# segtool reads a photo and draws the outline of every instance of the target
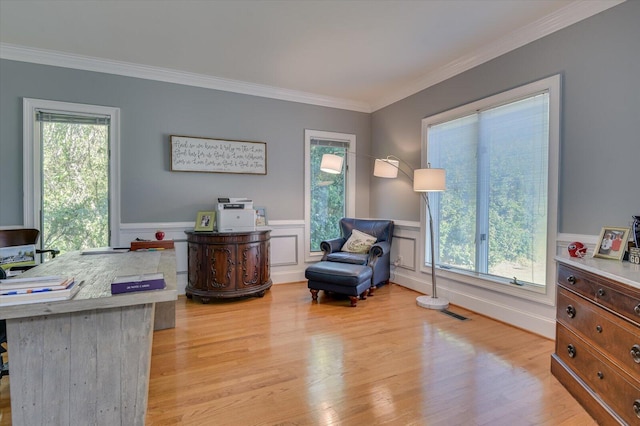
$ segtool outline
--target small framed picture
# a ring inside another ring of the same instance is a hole
[[[256,220],[255,225],[258,226],[265,226],[268,224],[267,217],[266,208],[264,207],[255,207],[256,215]]]
[[[194,231],[207,231],[212,232],[214,229],[215,215],[215,211],[199,211],[197,215]]]
[[[597,257],[610,259],[621,260],[627,247],[627,241],[629,236],[630,230],[629,228],[619,227],[611,227],[607,226],[602,228],[597,245],[594,251],[593,257]]]

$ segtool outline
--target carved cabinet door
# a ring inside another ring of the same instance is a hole
[[[199,284],[201,282],[202,266],[201,252],[200,252],[198,244],[190,243],[188,245],[188,287],[196,289],[200,289]]]
[[[233,275],[236,262],[236,253],[232,246],[228,245],[206,245],[205,254],[207,258],[207,263],[208,271],[206,271],[206,288],[203,290],[212,291],[217,291],[229,289],[234,290],[234,284]]]
[[[239,256],[237,267],[237,287],[238,289],[256,286],[263,284],[262,277],[262,259],[263,243],[258,242],[254,243],[238,244],[238,258]]]

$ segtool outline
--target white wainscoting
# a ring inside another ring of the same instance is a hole
[[[549,338],[555,339],[555,307],[553,302],[534,300],[476,285],[457,274],[441,269],[437,271],[438,283],[438,294],[449,299],[452,305],[452,310],[459,306]],[[271,229],[271,277],[275,285],[285,283],[305,281],[304,272],[308,265],[304,260],[304,221],[300,220],[271,221],[266,228]],[[391,281],[424,294],[430,294],[431,290],[429,270],[424,268],[420,257],[422,241],[419,222],[403,221],[395,221],[394,237],[391,252],[391,262],[397,261],[397,266],[392,266]],[[137,238],[152,240],[157,229],[164,230],[166,239],[174,239],[176,248],[178,277],[178,292],[183,295],[187,279],[187,246],[184,231],[193,228],[193,222],[178,222],[174,223],[148,223],[122,224],[119,237],[122,246],[126,246]],[[591,254],[597,242],[597,236],[590,235],[560,234],[556,240],[557,253],[566,253],[566,246],[573,241],[580,241],[586,244]],[[555,292],[555,282],[547,288],[551,292]]]

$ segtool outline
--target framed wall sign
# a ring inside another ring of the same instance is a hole
[[[171,171],[200,172],[223,173],[254,174],[267,175],[267,159],[266,142],[259,142],[227,140],[171,135],[170,140]]]

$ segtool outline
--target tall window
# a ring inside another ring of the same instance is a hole
[[[32,226],[41,230],[40,242],[43,246],[59,248],[62,252],[117,244],[110,231],[115,230],[117,235],[119,223],[119,205],[118,186],[119,178],[117,149],[118,121],[119,114],[117,109],[113,108],[28,99],[24,99],[25,160],[25,226]]]
[[[559,76],[554,76],[423,120],[423,130],[428,160],[432,166],[447,169],[447,190],[433,197],[434,219],[439,250],[437,262],[441,267],[461,272],[472,273],[498,283],[523,287],[544,292],[550,273],[550,259],[555,252],[557,182],[559,102]],[[425,259],[430,259],[427,243]]]
[[[108,197],[109,177],[109,159],[108,155],[110,120],[109,116],[84,116],[44,111],[39,110],[36,114],[41,144],[42,170],[41,175],[42,182],[41,207],[41,238],[45,247],[56,247],[62,252],[77,250],[92,247],[104,247],[109,245],[109,201]]]
[[[342,217],[354,215],[355,205],[355,165],[350,165],[348,152],[355,149],[355,135],[309,130],[305,130],[305,220],[307,247],[307,261],[321,255],[320,246],[321,241],[341,236],[338,223]],[[343,172],[339,174],[331,174],[320,171],[321,158],[325,154],[335,154],[345,158]]]

